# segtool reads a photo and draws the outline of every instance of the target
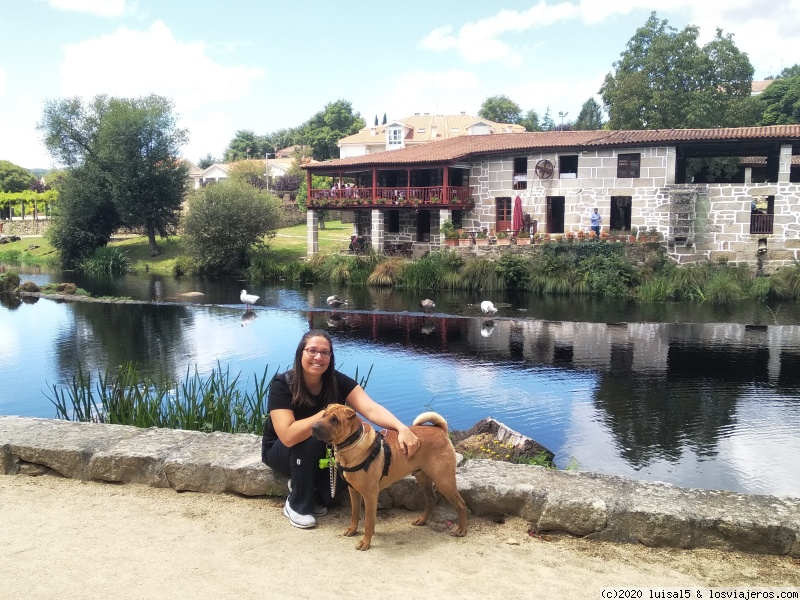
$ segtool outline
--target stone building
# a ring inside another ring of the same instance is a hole
[[[308,184],[308,254],[317,252],[317,210],[329,208],[354,211],[354,234],[369,236],[373,248],[379,251],[396,244],[409,242],[419,249],[434,249],[443,244],[438,226],[448,218],[467,231],[510,231],[516,196],[536,231],[556,235],[589,230],[589,214],[598,207],[604,231],[655,231],[678,263],[720,260],[772,270],[800,259],[800,124],[762,127],[677,130],[621,131],[570,131],[463,136],[415,147],[306,165]],[[311,174],[331,177],[331,188],[311,189]],[[723,163],[733,167],[722,182],[709,167]]]

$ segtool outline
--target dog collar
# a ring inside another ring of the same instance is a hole
[[[362,427],[361,427],[355,432],[340,444],[336,444],[336,448],[339,452],[354,444],[358,441],[363,434],[365,429],[366,423],[362,423]]]

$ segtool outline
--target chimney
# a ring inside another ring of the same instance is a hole
[[[371,135],[375,136],[377,133],[376,129],[377,128],[373,127],[371,129]]]

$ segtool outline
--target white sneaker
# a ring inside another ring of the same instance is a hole
[[[320,504],[316,504],[311,514],[315,517],[321,517],[327,514],[328,510],[326,507]],[[291,480],[288,480],[288,487],[289,491],[291,494],[292,488]],[[288,503],[288,497],[287,499],[287,505]]]
[[[291,507],[287,498],[284,508],[284,514],[290,521],[293,526],[304,529],[316,527],[316,518],[312,515],[302,515],[294,511]]]

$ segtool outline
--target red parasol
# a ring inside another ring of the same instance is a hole
[[[523,221],[522,202],[520,196],[517,196],[514,201],[513,211],[512,216],[512,230],[517,234],[523,227]]]

